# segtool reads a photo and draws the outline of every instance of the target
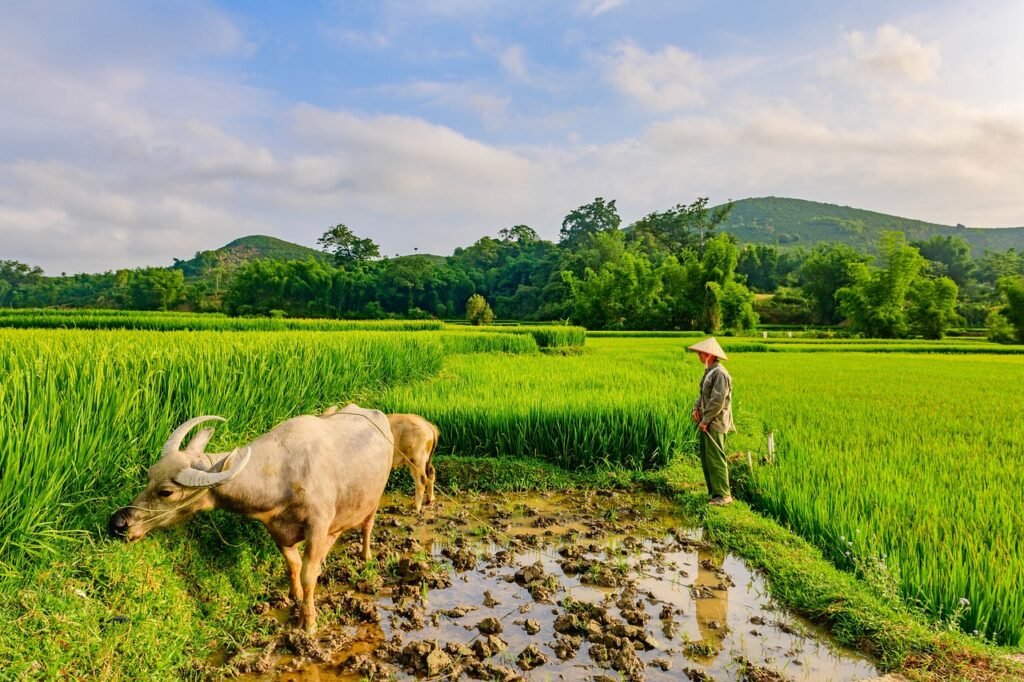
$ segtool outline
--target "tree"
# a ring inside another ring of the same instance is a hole
[[[474,325],[489,324],[494,318],[494,313],[484,297],[479,294],[474,294],[466,301],[466,313],[467,319]]]
[[[958,290],[956,283],[948,276],[938,278],[919,278],[912,284],[907,296],[907,313],[911,332],[929,339],[941,339],[949,328],[959,319],[956,309]]]
[[[711,334],[717,333],[721,329],[722,323],[722,301],[723,293],[721,285],[717,282],[713,281],[708,281],[705,285],[705,292],[702,313],[701,326],[704,331]]]
[[[37,266],[31,266],[16,260],[0,260],[0,306],[8,306],[13,304],[20,290],[24,291],[41,284],[44,279],[43,270]]]
[[[574,249],[587,241],[592,235],[602,232],[618,230],[621,220],[616,208],[615,199],[607,202],[602,198],[597,196],[591,203],[580,206],[569,213],[563,221],[560,233],[560,245]]]
[[[712,209],[707,208],[708,197],[699,197],[689,205],[679,204],[663,212],[654,211],[632,225],[630,229],[632,237],[637,240],[650,242],[653,249],[663,250],[670,254],[678,254],[682,249],[691,248],[701,252],[707,237],[727,218],[733,207],[731,202]]]
[[[1018,343],[1024,343],[1024,277],[1002,277],[998,283],[998,288],[1006,303],[999,312],[1012,326],[1015,332],[1015,338]]]
[[[722,323],[723,327],[736,333],[749,329],[755,328],[759,324],[758,314],[753,310],[754,295],[743,285],[735,281],[729,281],[723,288],[720,302]]]
[[[910,244],[917,248],[925,259],[934,263],[941,264],[940,274],[945,274],[955,282],[959,287],[963,287],[972,279],[977,267],[971,257],[971,246],[966,240],[959,236],[950,235],[944,236],[936,235],[925,241],[915,241]]]
[[[371,260],[380,257],[379,247],[371,240],[367,238],[358,238],[345,224],[338,224],[325,232],[317,241],[325,252],[333,253],[335,265],[344,267],[353,263]]]
[[[593,329],[642,329],[650,325],[654,314],[656,300],[661,288],[661,283],[648,258],[634,249],[627,249],[620,252],[616,258],[603,263],[599,269],[587,269],[582,280],[568,271],[563,274],[571,288],[573,299],[573,321]]]
[[[820,244],[807,257],[800,269],[799,279],[802,292],[810,303],[814,319],[817,323],[829,325],[836,324],[841,320],[836,292],[853,284],[854,265],[863,264],[869,259],[851,247],[843,244]]]
[[[876,338],[899,338],[907,335],[909,328],[905,307],[906,298],[911,286],[925,264],[925,260],[915,248],[907,245],[903,234],[895,231],[882,232],[879,247],[882,263],[882,269],[871,270],[863,263],[855,263],[851,268],[852,284],[836,292],[840,302],[840,312],[850,321],[852,330]]]
[[[746,277],[747,284],[756,291],[763,292],[772,292],[778,287],[777,269],[779,260],[778,250],[773,246],[760,244],[754,245],[748,245],[743,247],[740,253],[737,265],[737,272]]]
[[[509,228],[505,228],[499,231],[499,237],[502,241],[509,242],[514,242],[521,246],[527,246],[540,241],[539,235],[529,226],[520,224]]]
[[[151,267],[131,271],[128,278],[128,295],[134,309],[151,310],[167,310],[181,299],[184,293],[184,278],[181,270],[168,269],[156,267]]]

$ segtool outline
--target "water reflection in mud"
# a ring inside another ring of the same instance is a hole
[[[266,617],[279,621],[278,635],[232,656],[221,672],[240,670],[246,680],[471,679],[735,680],[857,680],[877,676],[877,669],[860,655],[833,647],[823,632],[774,608],[762,580],[734,556],[717,553],[681,522],[666,499],[653,495],[585,491],[542,495],[469,495],[456,503],[443,501],[420,518],[410,515],[406,498],[391,498],[378,519],[375,543],[377,562],[368,566],[354,561],[355,545],[338,544],[322,579],[320,631],[314,638],[290,629],[291,609],[266,605]]]

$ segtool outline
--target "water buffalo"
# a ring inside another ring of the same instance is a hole
[[[436,472],[432,462],[432,457],[438,443],[439,431],[436,426],[420,416],[412,414],[388,414],[387,418],[390,424],[394,445],[392,469],[407,466],[415,484],[415,511],[419,513],[423,504],[432,505],[434,498],[434,487]]]
[[[173,431],[163,448],[161,458],[149,469],[147,487],[128,506],[113,513],[109,523],[109,532],[130,542],[142,538],[152,530],[184,521],[197,512],[215,508],[226,509],[262,521],[280,549],[288,565],[291,597],[301,606],[301,624],[311,633],[316,627],[314,591],[324,557],[342,532],[358,526],[362,528],[363,558],[369,560],[371,529],[391,468],[393,450],[389,423],[384,413],[351,405],[329,415],[302,416],[287,420],[244,447],[227,454],[205,454],[204,449],[214,431],[210,428],[200,430],[185,449],[180,448],[189,431],[202,423],[223,418],[211,416],[192,418]],[[297,544],[305,539],[304,555],[300,557]]]

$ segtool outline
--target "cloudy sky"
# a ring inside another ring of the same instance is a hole
[[[414,0],[261,3],[247,0],[143,2],[14,0],[0,6],[0,256],[42,265],[51,274],[168,263],[248,234],[269,234],[312,246],[324,230],[340,221],[381,244],[385,253],[442,252],[520,222],[553,239],[566,212],[596,196],[615,198],[626,221],[703,195],[716,202],[753,196],[791,196],[862,207],[932,221],[984,227],[1024,224],[1024,2],[1005,0],[984,3],[778,0],[725,3],[708,0]]]

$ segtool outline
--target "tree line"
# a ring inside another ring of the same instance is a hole
[[[699,329],[740,333],[763,324],[840,326],[852,333],[883,338],[914,336],[941,338],[951,327],[988,327],[992,339],[1024,342],[1024,255],[1011,250],[972,258],[969,245],[961,237],[949,236],[908,243],[901,232],[883,232],[875,257],[842,244],[820,244],[812,249],[741,243],[719,229],[732,205],[710,208],[706,198],[651,213],[624,227],[614,201],[598,197],[566,214],[557,242],[544,240],[529,226],[515,224],[444,257],[419,255],[382,258],[378,245],[341,224],[329,228],[317,242],[332,258],[299,260],[257,259],[228,269],[209,251],[186,273],[182,265],[46,278],[40,269],[15,261],[0,261],[0,306],[28,307],[83,306],[115,308],[220,311],[233,315],[274,315],[356,318],[464,318],[469,311],[478,320],[484,308],[499,319],[568,321],[594,329]]]

